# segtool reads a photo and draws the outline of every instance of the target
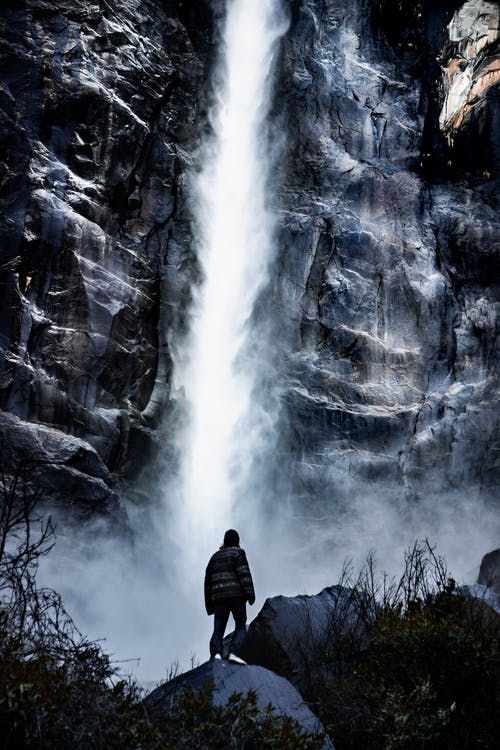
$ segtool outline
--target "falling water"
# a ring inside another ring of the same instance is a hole
[[[141,662],[129,664],[143,680],[157,680],[168,673],[173,661],[182,669],[188,669],[190,654],[202,660],[207,653],[210,625],[203,608],[203,571],[209,557],[227,527],[238,524],[241,516],[235,517],[236,487],[245,488],[245,470],[256,453],[255,412],[261,413],[251,395],[258,382],[258,369],[264,366],[262,352],[252,352],[250,321],[260,291],[264,289],[273,252],[274,215],[268,206],[272,159],[269,120],[273,63],[279,40],[287,25],[278,0],[228,0],[219,63],[216,70],[210,122],[212,133],[199,151],[200,170],[189,181],[196,254],[204,281],[193,288],[190,332],[176,357],[173,387],[189,413],[185,428],[179,428],[176,443],[182,460],[178,471],[174,472],[168,451],[168,470],[158,478],[162,500],[146,518],[140,506],[130,502],[128,513],[135,531],[133,564],[121,539],[107,539],[104,555],[100,535],[85,533],[83,553],[75,553],[75,541],[62,564],[54,557],[46,567],[46,581],[62,591],[86,633],[95,638],[112,635],[113,656],[127,660],[139,656]],[[258,579],[257,556],[249,549],[254,579]],[[165,441],[171,440],[172,421],[165,426]],[[75,559],[75,568],[69,573],[66,559]],[[264,588],[258,587],[257,597],[263,596]],[[248,533],[242,534],[244,544],[248,543]]]
[[[183,437],[182,453],[180,513],[175,526],[177,538],[187,540],[197,560],[209,551],[225,527],[231,524],[238,473],[251,455],[252,446],[247,435],[243,441],[238,433],[249,407],[258,361],[242,360],[249,320],[258,294],[265,281],[273,243],[273,215],[266,205],[270,166],[269,137],[266,126],[269,110],[273,59],[279,38],[285,29],[278,0],[229,0],[223,36],[223,51],[218,73],[219,79],[211,121],[214,132],[202,149],[202,168],[193,180],[196,248],[204,279],[195,294],[186,361],[176,369],[175,386],[183,389],[189,410],[189,426]]]

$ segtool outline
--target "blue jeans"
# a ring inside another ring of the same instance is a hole
[[[213,658],[217,652],[223,656],[223,640],[226,627],[230,614],[232,614],[235,622],[235,629],[229,649],[230,653],[238,654],[243,644],[246,633],[246,601],[242,598],[238,598],[230,601],[214,604],[214,631],[210,643],[210,654]]]

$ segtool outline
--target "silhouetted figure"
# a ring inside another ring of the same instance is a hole
[[[214,614],[214,630],[210,643],[210,654],[212,659],[222,659],[224,634],[230,612],[235,620],[235,628],[229,652],[229,661],[241,664],[246,663],[239,655],[246,633],[246,601],[251,605],[255,602],[255,595],[253,583],[245,552],[239,545],[239,535],[237,531],[231,529],[225,532],[223,545],[211,558],[206,569],[204,586],[206,611],[209,615]]]

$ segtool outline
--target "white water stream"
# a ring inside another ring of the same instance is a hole
[[[175,538],[190,541],[182,547],[184,575],[191,571],[194,579],[200,576],[200,568],[227,527],[234,523],[235,488],[242,482],[254,448],[251,434],[241,434],[245,417],[249,411],[259,362],[257,357],[244,356],[248,324],[258,294],[267,278],[268,263],[272,256],[274,218],[266,203],[269,173],[272,162],[266,125],[269,112],[273,62],[279,37],[286,29],[278,0],[229,0],[223,35],[222,56],[217,77],[218,81],[211,121],[214,133],[203,146],[200,156],[202,168],[192,181],[196,249],[205,280],[195,292],[190,333],[183,358],[175,370],[174,386],[184,392],[189,411],[189,424],[181,439],[180,500],[173,526]]]

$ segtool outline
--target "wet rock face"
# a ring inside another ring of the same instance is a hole
[[[203,63],[176,11],[178,4],[159,0],[114,0],[104,3],[29,0],[3,3],[0,22],[3,39],[2,77],[5,84],[0,99],[2,171],[1,223],[0,408],[19,417],[36,444],[37,422],[54,428],[45,439],[58,441],[57,431],[82,438],[105,465],[107,471],[121,469],[136,448],[143,447],[149,428],[164,403],[170,365],[167,340],[172,327],[179,326],[190,280],[186,258],[189,236],[184,217],[182,175],[189,160],[186,149],[196,138],[197,107],[203,87]],[[201,3],[197,33],[204,33]]]
[[[468,101],[462,119],[450,114],[439,124],[439,112],[455,109],[435,58],[439,55],[443,65],[461,50],[477,51],[478,61],[470,63],[478,73],[498,63],[495,13],[489,3],[416,3],[414,8],[390,0],[376,4],[363,0],[350,3],[297,0],[292,6],[291,24],[282,50],[276,119],[288,126],[280,249],[271,292],[292,346],[284,348],[286,389],[283,398],[289,452],[295,455],[295,496],[349,498],[370,479],[406,497],[472,487],[494,498],[500,475],[498,463],[498,272],[500,225],[498,206],[497,135],[492,135],[480,166],[471,164],[471,154],[482,149],[477,122],[494,122],[498,115],[498,87],[494,80],[478,94],[481,102]],[[394,23],[411,15],[414,26]],[[488,37],[477,41],[477,23]],[[452,126],[454,140],[446,142]],[[480,19],[468,26],[468,18]]]

